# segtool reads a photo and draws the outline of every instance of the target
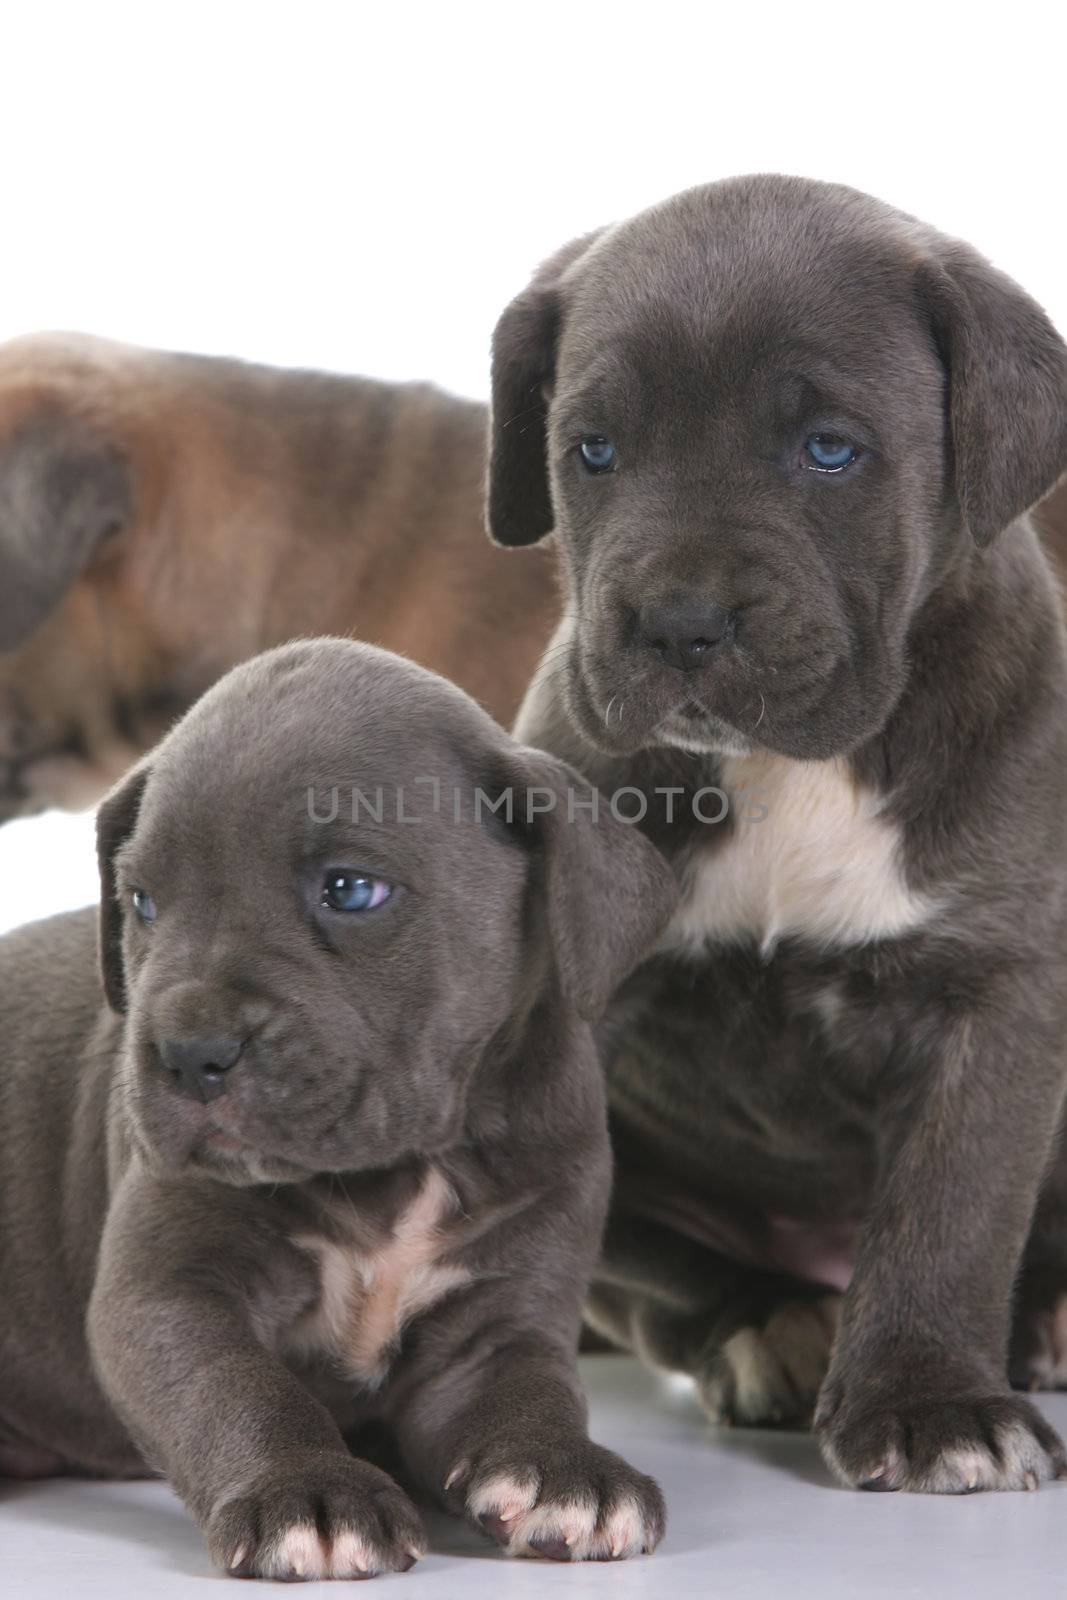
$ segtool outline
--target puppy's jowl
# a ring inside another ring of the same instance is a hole
[[[0,1164],[0,1472],[165,1473],[202,1526],[214,1560],[233,1573],[272,1577],[350,1577],[408,1568],[426,1547],[419,1514],[395,1481],[355,1452],[366,1424],[386,1432],[410,1482],[476,1521],[513,1554],[604,1560],[653,1549],[663,1530],[662,1498],[652,1481],[588,1439],[575,1359],[581,1309],[605,1214],[610,1167],[602,1080],[588,1022],[668,918],[675,896],[668,869],[635,829],[544,813],[532,824],[442,816],[427,800],[417,826],[309,818],[306,790],[353,782],[405,786],[429,769],[454,788],[565,788],[577,779],[557,759],[515,746],[466,696],[432,675],[370,647],[327,641],[285,648],[239,669],[214,689],[100,809],[104,1006],[99,992],[94,917],[84,912],[34,925],[0,944],[0,1030],[4,1043]]]
[[[1034,1386],[1067,1382],[1067,1159],[1057,1154],[1067,1058],[1067,669],[1059,600],[1027,513],[1067,467],[1067,351],[1036,304],[968,247],[851,190],[790,179],[752,178],[701,188],[565,248],[503,315],[495,337],[490,522],[499,541],[528,544],[556,527],[569,585],[567,614],[519,720],[521,736],[568,758],[607,790],[634,783],[649,793],[648,829],[675,866],[684,898],[659,950],[621,989],[603,1029],[618,1180],[592,1312],[599,1327],[656,1363],[693,1374],[711,1414],[756,1424],[814,1415],[828,1461],[847,1484],[940,1491],[1033,1486],[1063,1468],[1062,1443],[1008,1380]],[[688,794],[708,784],[759,790],[767,815],[757,828],[732,811],[718,829],[695,827],[684,804],[669,824],[656,797],[669,784]]]

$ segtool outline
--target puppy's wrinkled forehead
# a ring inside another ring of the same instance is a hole
[[[686,379],[705,385],[737,383],[765,371],[796,372],[828,385],[851,385],[858,400],[873,376],[905,391],[915,371],[934,372],[937,360],[913,288],[924,225],[849,190],[742,180],[696,189],[604,231],[561,280],[564,305],[555,396],[629,389],[647,410],[657,378],[675,399]]]
[[[309,801],[320,806],[322,793],[337,787],[348,796],[354,787],[372,797],[380,786],[389,796],[394,814],[396,791],[405,790],[407,810],[426,810],[419,800],[432,795],[427,779],[447,784],[474,783],[489,767],[505,736],[491,719],[445,680],[373,647],[340,640],[315,640],[286,647],[243,665],[212,689],[176,728],[157,753],[137,832],[161,846],[197,843],[202,851],[208,832],[237,837],[242,827],[268,829],[275,835],[300,832],[307,822]]]

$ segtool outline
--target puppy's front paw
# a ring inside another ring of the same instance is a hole
[[[1029,1402],[1009,1394],[970,1395],[943,1401],[887,1403],[836,1403],[831,1393],[822,1397],[816,1421],[826,1462],[845,1485],[875,1490],[906,1490],[931,1493],[968,1493],[983,1489],[1036,1489],[1041,1481],[1064,1475],[1064,1447],[1057,1433]]]
[[[408,1570],[426,1550],[425,1534],[420,1516],[399,1487],[386,1474],[366,1463],[324,1452],[279,1463],[271,1473],[219,1507],[210,1518],[206,1531],[209,1550],[218,1564],[236,1576],[290,1581],[333,1578],[354,1579]]]
[[[537,1557],[561,1561],[612,1560],[651,1552],[662,1537],[666,1519],[662,1494],[652,1479],[635,1471],[621,1457],[580,1437],[546,1447],[498,1448],[476,1459],[457,1462],[445,1483],[446,1495],[452,1500],[461,1499],[466,1513],[511,1555]]]

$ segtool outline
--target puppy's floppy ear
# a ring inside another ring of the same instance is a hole
[[[548,935],[563,994],[585,1020],[594,1021],[602,1014],[615,988],[649,950],[671,916],[678,899],[677,883],[666,861],[633,824],[618,821],[611,813],[608,795],[598,794],[574,769],[540,751],[521,751],[525,783],[519,783],[515,797],[516,818],[529,827],[537,854]]]
[[[1045,495],[1067,468],[1067,347],[1043,311],[1020,287],[967,246],[952,242],[919,268],[920,289],[931,316],[935,337],[948,374],[948,412],[955,492],[965,522],[977,544],[983,545]]]
[[[535,543],[552,531],[554,521],[548,474],[546,429],[550,389],[553,381],[562,313],[560,280],[603,229],[571,242],[540,267],[529,286],[508,305],[495,327],[492,346],[487,522],[490,537],[503,546],[520,546]]]
[[[59,409],[52,409],[26,420],[0,444],[0,650],[10,650],[23,643],[57,604],[108,534],[128,523],[133,509],[128,469],[119,451],[82,421]]]
[[[113,1011],[122,1015],[126,1009],[126,985],[122,950],[123,916],[118,896],[114,860],[116,853],[134,829],[151,768],[150,761],[143,761],[136,766],[104,800],[98,809],[96,820],[97,851],[100,879],[99,950],[101,973],[106,998]]]

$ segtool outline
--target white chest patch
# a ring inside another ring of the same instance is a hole
[[[372,1250],[307,1235],[295,1241],[318,1258],[321,1276],[321,1298],[295,1331],[292,1344],[306,1352],[325,1350],[338,1359],[348,1374],[364,1383],[374,1384],[382,1381],[405,1322],[471,1278],[466,1269],[440,1262],[449,1247],[441,1226],[456,1207],[455,1195],[439,1172],[432,1168],[423,1186],[398,1219],[389,1238]]]
[[[802,762],[770,754],[758,753],[722,759],[723,787],[731,798],[735,828],[723,845],[698,854],[691,865],[683,901],[664,938],[668,947],[697,950],[707,943],[755,939],[767,955],[783,937],[801,937],[825,947],[848,946],[901,935],[921,927],[939,909],[935,901],[912,891],[903,879],[900,828],[880,812],[877,797],[856,785],[844,761]]]

